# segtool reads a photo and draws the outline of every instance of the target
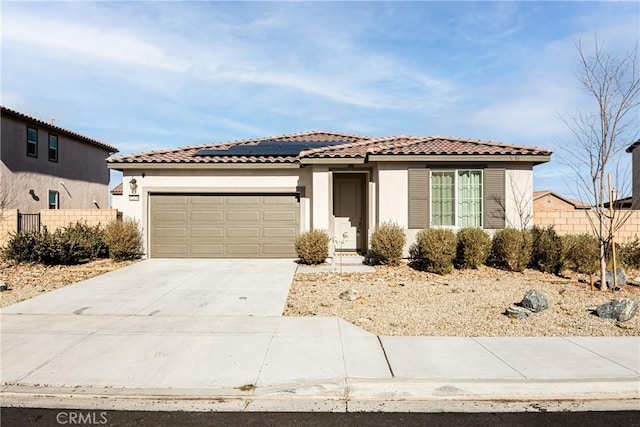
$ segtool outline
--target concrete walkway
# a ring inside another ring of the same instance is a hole
[[[192,263],[196,270],[160,262],[153,266],[167,282],[157,294],[149,283],[151,260],[9,307],[2,312],[1,395],[3,405],[19,406],[118,409],[266,411],[503,411],[526,410],[603,410],[640,409],[640,337],[607,338],[520,338],[378,337],[337,318],[293,318],[276,315],[210,315],[216,305],[223,311],[237,303],[223,297],[219,305],[205,287],[216,282],[209,273],[215,268]],[[149,294],[118,287],[134,277]],[[208,302],[200,311],[188,288]],[[233,275],[217,277],[220,282],[232,283],[240,272]],[[171,275],[182,268],[186,278],[182,283]],[[247,286],[237,297],[254,298]],[[286,271],[274,263],[272,278]],[[260,291],[258,281],[250,286]],[[100,306],[100,295],[107,300]]]

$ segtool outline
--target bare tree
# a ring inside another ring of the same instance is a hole
[[[611,173],[616,177],[616,182],[630,182],[620,176],[618,167],[619,155],[630,142],[634,141],[640,126],[637,114],[637,108],[640,103],[640,89],[638,47],[623,54],[616,54],[606,51],[596,38],[594,42],[594,51],[590,53],[585,50],[580,39],[576,44],[580,67],[577,76],[581,89],[594,101],[594,110],[587,112],[579,112],[574,115],[562,118],[573,134],[575,145],[571,147],[571,160],[569,164],[576,173],[578,194],[582,202],[594,206],[589,212],[589,220],[600,245],[600,269],[601,289],[606,289],[606,248],[611,244],[615,232],[621,228],[630,215],[628,211],[614,210],[612,214],[606,202],[612,202],[608,188],[608,178]]]

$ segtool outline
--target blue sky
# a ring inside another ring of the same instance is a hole
[[[535,190],[552,189],[568,196],[575,195],[574,174],[566,164],[571,161],[572,137],[558,115],[595,108],[594,101],[582,94],[575,78],[578,63],[574,42],[581,37],[586,46],[591,46],[596,35],[609,51],[631,50],[640,38],[640,2],[187,2],[1,2],[1,104],[45,120],[55,118],[58,125],[113,144],[123,153],[314,130],[326,130],[377,136],[405,134],[467,137],[554,149],[553,162],[535,168]],[[622,168],[630,168],[630,155],[622,156]]]

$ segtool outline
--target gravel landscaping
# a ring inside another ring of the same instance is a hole
[[[640,287],[624,285],[620,291],[590,291],[588,284],[579,282],[575,275],[565,278],[530,270],[520,273],[508,272],[483,266],[476,270],[458,270],[444,276],[417,271],[405,265],[398,267],[376,267],[375,273],[312,273],[296,274],[284,312],[285,316],[338,316],[377,335],[480,336],[640,336],[640,312],[627,322],[602,319],[592,314],[591,309],[615,299],[630,298],[637,300],[640,296]],[[547,297],[549,308],[522,320],[511,319],[503,314],[508,306],[520,302],[529,289],[539,290]],[[352,289],[357,291],[355,299],[351,301],[340,298],[339,294]],[[639,272],[627,270],[630,277],[637,277]]]
[[[108,258],[78,265],[66,266],[46,266],[38,264],[16,264],[0,261],[0,280],[8,286],[9,290],[0,292],[0,307],[4,307],[71,284],[114,270],[118,269],[137,261],[114,262]]]

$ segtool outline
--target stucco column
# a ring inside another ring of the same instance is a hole
[[[330,204],[330,173],[326,167],[322,167],[314,166],[312,174],[312,188],[313,190],[311,203],[312,207],[312,228],[317,229],[321,229],[329,231],[330,221],[330,212],[329,208]]]

